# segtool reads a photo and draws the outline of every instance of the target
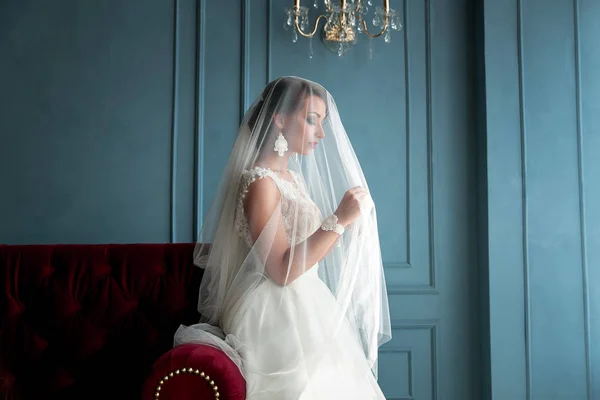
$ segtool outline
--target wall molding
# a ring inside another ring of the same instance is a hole
[[[432,400],[438,400],[439,384],[438,380],[439,372],[439,367],[437,362],[438,358],[438,320],[432,320],[392,320],[391,327],[392,331],[397,330],[427,330],[430,336],[429,340],[431,353],[430,363],[431,367],[431,378]],[[384,345],[380,350],[381,354],[393,352],[410,352],[412,356],[412,348],[397,346],[388,346]],[[412,365],[408,372],[411,374],[409,382],[410,387],[409,394],[410,397],[405,396],[401,397],[388,397],[389,400],[397,399],[398,400],[413,400],[413,372]]]
[[[177,241],[177,198],[176,194],[177,184],[178,139],[179,133],[178,119],[179,113],[179,83],[180,79],[179,75],[180,43],[180,7],[179,0],[174,0],[173,3],[174,32],[173,37],[173,61],[172,104],[171,127],[171,180],[170,184],[171,188],[170,199],[170,242],[173,243]]]
[[[241,17],[241,53],[241,81],[242,83],[240,100],[240,123],[249,106],[250,78],[250,26],[251,22],[250,15],[250,0],[243,0],[242,2]]]
[[[519,113],[521,149],[520,155],[521,159],[522,205],[522,232],[523,262],[525,326],[524,325],[525,336],[526,388],[526,400],[532,400],[531,373],[531,316],[530,283],[529,267],[528,224],[527,173],[527,147],[525,117],[525,108],[523,48],[523,9],[522,0],[517,0],[517,49],[519,89]]]
[[[196,64],[195,68],[196,74],[195,103],[196,103],[195,118],[194,151],[194,208],[193,213],[194,217],[193,232],[192,240],[196,240],[199,236],[203,221],[203,202],[204,190],[203,181],[204,171],[203,167],[204,163],[203,153],[204,145],[204,97],[205,67],[204,63],[206,48],[205,40],[206,36],[205,29],[205,15],[206,5],[204,0],[196,0],[196,7],[197,12],[196,19],[196,49],[195,60]]]
[[[429,285],[426,284],[422,285],[416,285],[392,285],[388,286],[387,293],[391,295],[439,295],[439,291],[437,288],[433,288]]]
[[[594,398],[593,394],[592,375],[592,358],[590,341],[591,333],[590,329],[591,323],[590,317],[589,272],[588,264],[586,212],[584,172],[584,149],[582,125],[583,118],[582,105],[581,62],[580,51],[579,0],[573,0],[574,34],[575,90],[576,123],[577,139],[577,163],[579,206],[579,219],[581,251],[583,298],[584,334],[587,398],[590,399]]]
[[[272,22],[272,0],[267,0],[267,28],[266,43],[266,47],[267,51],[266,52],[267,56],[266,65],[266,83],[271,82],[272,68],[271,46],[272,40],[272,28],[271,30]]]
[[[428,190],[429,212],[428,210],[429,225],[429,255],[430,259],[429,270],[430,285],[433,290],[437,290],[437,277],[435,251],[434,200],[433,151],[433,134],[432,130],[433,123],[432,100],[432,71],[431,67],[432,61],[431,7],[430,0],[425,0],[425,9],[426,39],[425,43],[426,49],[426,90],[427,140]]]
[[[407,354],[408,364],[408,396],[397,396],[387,397],[387,400],[414,400],[414,372],[413,353],[411,349],[407,348],[397,347],[393,347],[391,346],[386,349],[381,351],[380,350],[380,354],[386,354],[390,353],[395,354]]]
[[[411,214],[411,200],[410,196],[411,176],[412,171],[410,150],[412,105],[411,100],[411,76],[409,42],[409,0],[403,0],[403,28],[407,33],[403,35],[404,45],[404,71],[406,118],[405,128],[406,132],[405,151],[406,194],[407,198],[405,216],[407,223],[407,261],[383,262],[386,269],[428,268],[428,282],[414,285],[390,285],[388,293],[393,294],[438,294],[437,286],[437,277],[435,253],[434,198],[433,153],[433,117],[431,105],[432,94],[431,73],[432,52],[431,39],[431,13],[430,0],[424,0],[425,46],[425,67],[426,71],[425,78],[426,118],[427,174],[427,192],[428,210],[427,214],[428,238],[428,252],[429,264],[424,266],[414,265],[413,259],[411,226],[418,225],[413,223],[414,218]]]
[[[405,90],[405,129],[406,133],[405,150],[405,155],[406,165],[405,163],[406,194],[410,194],[411,180],[411,161],[410,152],[411,120],[411,111],[412,109],[410,100],[411,86],[409,54],[409,45],[408,34],[403,35],[404,47],[404,67],[405,72],[404,76]],[[412,236],[410,231],[412,226],[411,213],[411,203],[409,199],[406,204],[407,238],[407,262],[401,263],[386,263],[392,268],[412,268],[411,253],[411,240]],[[408,0],[403,0],[403,28],[407,33],[409,29],[409,20],[407,16],[408,12]]]

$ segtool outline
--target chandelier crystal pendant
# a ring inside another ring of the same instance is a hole
[[[383,36],[386,43],[391,43],[391,30],[401,31],[402,27],[399,14],[389,7],[389,0],[383,0],[383,7],[376,7],[373,20],[373,26],[380,28],[378,33],[373,34],[368,30],[366,20],[367,13],[372,5],[372,0],[367,0],[366,4],[361,0],[341,0],[337,2],[329,0],[323,0],[325,10],[325,14],[318,16],[311,31],[307,31],[309,23],[308,16],[309,8],[300,4],[300,0],[294,0],[294,6],[285,10],[286,16],[284,26],[286,30],[293,26],[292,39],[294,43],[298,41],[298,34],[311,40],[309,44],[309,55],[312,59],[312,40],[316,33],[321,19],[326,20],[322,34],[322,40],[327,48],[339,56],[345,55],[356,43],[359,35],[363,34],[372,39]],[[313,7],[318,9],[318,0],[313,0]]]

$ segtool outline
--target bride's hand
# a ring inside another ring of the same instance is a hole
[[[361,215],[361,203],[368,199],[369,195],[367,190],[361,186],[357,186],[347,191],[344,196],[335,212],[338,218],[338,223],[345,227],[355,221]]]

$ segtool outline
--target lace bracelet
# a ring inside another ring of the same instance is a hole
[[[333,231],[337,233],[341,236],[344,233],[345,229],[342,225],[338,223],[338,217],[334,214],[332,214],[328,217],[322,222],[321,229],[325,231]]]

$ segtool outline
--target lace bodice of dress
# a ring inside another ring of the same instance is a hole
[[[251,247],[253,243],[251,237],[247,218],[244,211],[243,201],[249,187],[254,181],[268,177],[272,179],[276,184],[281,194],[281,210],[285,229],[289,243],[294,245],[303,241],[318,229],[323,219],[320,211],[316,205],[309,197],[303,182],[301,176],[295,172],[290,170],[294,179],[293,183],[281,177],[274,171],[266,168],[259,167],[255,167],[248,170],[244,170],[239,188],[235,220],[240,234]],[[294,222],[297,217],[297,226],[294,238]]]

